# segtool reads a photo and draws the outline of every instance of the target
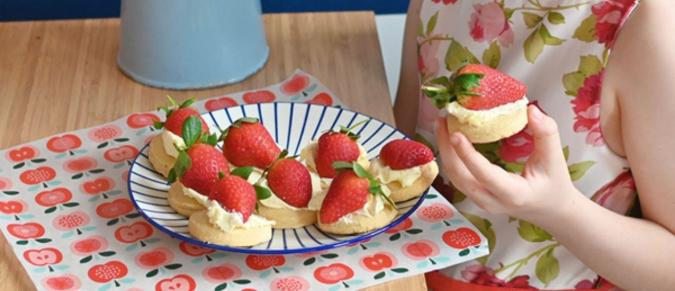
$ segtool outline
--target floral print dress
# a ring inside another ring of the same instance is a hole
[[[487,64],[522,80],[528,87],[528,98],[557,121],[571,177],[577,188],[591,199],[615,212],[626,214],[635,206],[636,196],[635,185],[625,160],[611,152],[604,143],[600,127],[600,93],[605,65],[610,55],[612,45],[622,25],[639,3],[634,0],[425,0],[421,8],[420,27],[417,32],[419,74],[423,82],[454,71],[466,62]],[[514,287],[531,287],[551,289],[570,288],[591,288],[595,286],[598,276],[544,230],[528,222],[514,218],[492,215],[483,211],[461,193],[455,192],[451,197],[453,204],[477,226],[488,239],[491,255],[441,271],[443,275],[458,280],[484,285]],[[494,163],[511,172],[519,172],[533,149],[533,141],[529,131],[525,130],[500,142],[476,146],[478,150]],[[438,111],[425,96],[421,95],[417,126],[418,138],[433,141],[433,124]],[[580,237],[582,241],[593,237]],[[447,192],[453,188],[446,185]]]

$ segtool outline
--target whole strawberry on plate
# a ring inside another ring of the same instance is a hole
[[[447,123],[449,132],[461,131],[472,143],[490,143],[513,135],[523,129],[527,123],[527,87],[516,79],[504,73],[482,64],[469,64],[462,67],[449,77],[445,76],[437,78],[422,86],[423,92],[433,100],[434,105],[440,109],[445,109],[448,114]]]
[[[257,118],[245,117],[234,122],[229,128],[225,130],[221,136],[223,143],[223,153],[230,163],[238,167],[252,166],[261,169],[266,169],[279,155],[281,151],[269,133]]]
[[[396,202],[405,201],[419,196],[425,192],[431,185],[438,174],[439,170],[436,162],[432,150],[424,144],[416,141],[403,139],[397,139],[389,142],[382,147],[379,157],[371,162],[370,171],[377,180],[388,187],[391,192],[390,198]]]
[[[168,172],[173,166],[178,155],[179,150],[186,148],[185,142],[183,138],[183,127],[186,120],[190,117],[196,118],[201,122],[201,126],[197,130],[202,134],[205,139],[211,138],[213,140],[217,139],[215,135],[209,135],[209,130],[207,124],[201,117],[198,111],[191,107],[194,101],[193,99],[188,99],[179,104],[172,98],[168,96],[170,105],[166,107],[160,107],[160,110],[164,111],[167,119],[163,122],[157,121],[153,124],[156,129],[161,129],[161,133],[151,140],[149,151],[149,159],[156,171],[168,178]]]
[[[248,168],[244,170],[235,170],[230,174],[220,173],[218,179],[214,184],[209,195],[210,199],[206,210],[200,211],[190,216],[188,230],[192,236],[207,242],[232,246],[251,246],[267,241],[271,238],[271,227],[275,223],[253,213],[257,205],[257,200],[262,198],[258,190],[246,180],[252,169]]]
[[[324,231],[336,234],[351,234],[367,232],[384,226],[390,223],[397,214],[396,205],[388,197],[389,193],[388,189],[380,183],[362,167],[357,163],[336,162],[334,166],[338,173],[332,181],[319,210],[317,226]]]
[[[264,217],[276,221],[274,228],[297,228],[316,223],[316,212],[318,207],[309,205],[315,193],[321,193],[321,188],[318,176],[310,172],[305,165],[298,161],[293,157],[286,157],[286,151],[283,151],[278,160],[274,162],[266,172],[263,183],[271,190],[271,194],[269,198],[261,201],[258,213]]]
[[[207,204],[208,196],[213,186],[218,179],[219,175],[229,172],[228,162],[219,150],[214,147],[216,139],[209,140],[200,130],[202,124],[199,118],[191,116],[185,120],[182,132],[182,137],[185,142],[186,149],[179,149],[179,153],[175,162],[168,175],[168,181],[172,184],[169,190],[168,197],[169,205],[179,213],[188,216],[197,211],[203,210]]]
[[[350,163],[356,161],[364,168],[368,168],[369,162],[366,156],[365,152],[357,142],[360,136],[352,131],[364,122],[359,122],[349,128],[341,127],[338,131],[332,130],[326,132],[321,135],[318,140],[312,142],[302,150],[301,157],[307,164],[310,170],[314,171],[322,178],[334,178],[336,173],[332,163],[339,162],[345,162]]]

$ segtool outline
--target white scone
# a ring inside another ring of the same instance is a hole
[[[200,211],[191,215],[189,220],[188,229],[191,235],[203,241],[211,243],[231,246],[235,247],[242,246],[251,246],[271,240],[271,229],[270,225],[260,225],[247,228],[235,228],[228,232],[226,232],[210,222],[207,211]]]
[[[197,212],[205,210],[209,199],[203,195],[198,193],[190,188],[184,187],[180,181],[176,181],[170,186],[168,193],[168,200],[169,204],[174,210],[180,214],[188,217]]]
[[[156,135],[158,136],[153,137],[150,143],[149,148],[149,160],[155,170],[161,174],[165,177],[168,177],[168,174],[175,162],[176,158],[171,156],[167,154],[164,148],[162,139],[160,135]]]
[[[270,220],[275,221],[273,228],[279,229],[282,228],[298,228],[314,224],[317,219],[317,211],[308,209],[295,209],[295,210],[287,208],[274,208],[268,207],[263,204],[259,205],[257,214]]]
[[[353,234],[363,233],[377,229],[387,225],[395,218],[398,212],[394,207],[387,203],[380,197],[374,197],[369,194],[368,200],[363,209],[347,214],[334,223],[326,224],[317,219],[317,227],[323,231],[334,234],[346,235]]]
[[[471,110],[463,107],[456,102],[452,102],[446,105],[447,117],[447,126],[450,133],[458,131],[464,134],[471,143],[477,144],[494,142],[513,135],[522,130],[528,122],[527,111],[528,98],[524,97],[522,99],[487,110]]]
[[[437,163],[434,161],[418,166],[407,169],[398,170],[394,170],[383,164],[381,160],[377,159],[372,161],[369,170],[373,176],[390,190],[389,198],[395,202],[405,201],[421,195],[427,188],[429,188],[438,174],[439,170]]]

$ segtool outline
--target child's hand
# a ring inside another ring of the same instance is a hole
[[[454,186],[470,198],[480,207],[493,214],[504,214],[524,219],[537,224],[551,218],[581,195],[574,186],[571,180],[560,143],[559,135],[555,121],[541,112],[536,106],[529,106],[528,111],[529,127],[533,134],[534,142],[534,150],[529,158],[521,175],[510,173],[491,163],[473,148],[471,143],[460,133],[448,134],[445,118],[440,118],[437,122],[436,137],[442,161],[441,167]]]

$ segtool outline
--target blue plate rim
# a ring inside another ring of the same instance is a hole
[[[241,248],[209,243],[177,233],[163,226],[147,215],[145,211],[137,204],[135,196],[131,188],[131,176],[135,165],[140,165],[137,160],[150,144],[145,144],[133,161],[127,175],[127,189],[131,200],[134,206],[144,219],[156,228],[171,237],[196,245],[212,249],[230,252],[265,255],[280,254],[299,254],[315,252],[347,246],[354,245],[374,237],[396,226],[409,217],[419,208],[425,199],[431,188],[427,188],[423,194],[417,198],[412,199],[419,199],[409,210],[402,214],[387,225],[367,233],[359,235],[349,240],[344,240],[333,243],[312,247],[278,250],[267,250],[247,248]],[[408,140],[410,137],[396,128],[385,122],[379,119],[363,113],[351,110],[347,108],[335,106],[329,106],[306,103],[308,110],[313,106],[321,108],[335,108],[362,115],[382,123],[400,133]],[[203,117],[213,112],[226,111],[230,108],[253,106],[258,106],[266,104],[295,104],[299,105],[304,103],[283,101],[277,102],[267,102],[261,103],[243,104],[214,111],[209,111],[199,114]],[[286,228],[289,229],[297,229],[295,228]]]

